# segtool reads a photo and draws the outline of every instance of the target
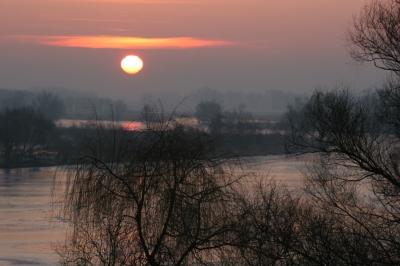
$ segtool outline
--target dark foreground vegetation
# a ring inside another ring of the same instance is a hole
[[[400,41],[398,30],[400,1],[372,1],[364,7],[348,34],[349,48],[352,57],[360,62],[373,61],[378,67],[389,70],[393,74],[383,86],[370,93],[359,94],[344,86],[334,88],[328,91],[316,90],[310,99],[291,106],[286,116],[288,127],[283,136],[287,153],[311,153],[315,155],[304,172],[305,184],[302,192],[288,190],[261,176],[257,176],[246,171],[247,162],[233,153],[225,131],[226,125],[218,109],[214,109],[215,117],[201,122],[209,126],[209,131],[183,123],[181,117],[174,113],[170,119],[164,119],[161,113],[149,106],[143,116],[148,125],[145,130],[135,132],[117,128],[112,124],[108,127],[95,126],[83,135],[74,155],[74,161],[67,169],[67,176],[60,171],[55,178],[53,195],[56,202],[62,202],[59,210],[71,226],[64,242],[55,247],[64,265],[400,265],[400,82],[398,78],[400,71]],[[203,103],[196,112],[212,110],[214,103]]]
[[[230,135],[213,133],[179,122],[183,119],[164,119],[161,113],[150,109],[143,115],[148,122],[145,131],[128,131],[111,125],[94,127],[84,135],[73,163],[68,167],[66,176],[60,172],[55,179],[55,191],[60,191],[56,185],[63,186],[62,194],[53,193],[55,202],[63,203],[57,215],[64,217],[71,225],[65,242],[55,247],[65,265],[399,265],[400,236],[398,198],[399,187],[398,148],[398,124],[393,118],[398,111],[387,98],[387,93],[391,93],[390,99],[400,96],[400,85],[394,90],[380,89],[373,95],[357,95],[345,88],[337,88],[328,92],[315,91],[310,100],[292,107],[286,116],[291,129],[284,135],[288,151],[315,153],[314,161],[310,161],[303,193],[289,190],[264,177],[246,172],[248,161],[232,152]],[[388,109],[394,114],[387,116]]]

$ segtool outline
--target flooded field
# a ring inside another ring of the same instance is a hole
[[[52,243],[63,241],[63,230],[65,230],[64,224],[61,217],[55,218],[51,223],[51,202],[50,195],[52,180],[56,170],[55,166],[47,168],[37,168],[15,169],[8,171],[4,170],[0,170],[0,265],[55,265],[58,260],[58,256],[51,247]],[[268,176],[287,185],[291,188],[298,188],[302,183],[302,178],[299,170],[305,161],[300,157],[285,158],[284,156],[262,156],[255,158],[255,164],[252,169],[265,173],[269,172]]]

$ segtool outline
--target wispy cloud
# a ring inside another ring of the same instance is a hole
[[[52,46],[72,47],[89,48],[100,49],[104,48],[113,49],[182,49],[206,47],[225,46],[231,45],[234,43],[224,40],[213,40],[201,39],[190,37],[159,38],[124,37],[120,36],[43,36],[20,35],[16,36],[7,36],[6,38],[16,39],[21,41]]]

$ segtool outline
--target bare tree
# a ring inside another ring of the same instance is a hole
[[[372,93],[356,93],[347,86],[341,86],[328,90],[316,89],[309,100],[296,102],[290,106],[286,118],[288,129],[285,136],[287,152],[292,154],[305,153],[314,154],[304,174],[306,180],[304,190],[306,196],[298,197],[268,184],[260,184],[253,197],[245,201],[253,207],[247,209],[239,247],[242,265],[400,265],[400,214],[399,210],[400,196],[400,87],[398,78],[391,78],[379,89]],[[353,28],[348,31],[349,50],[352,57],[358,62],[373,61],[376,66],[399,75],[400,1],[374,1],[365,6],[359,17],[354,18]]]
[[[358,16],[354,16],[352,24],[347,32],[348,50],[350,55],[355,61],[360,63],[372,61],[376,67],[391,71],[397,75],[400,75],[400,1],[396,0],[375,0],[366,4]]]
[[[64,265],[210,265],[219,260],[219,255],[234,242],[236,235],[235,230],[240,222],[241,208],[237,208],[238,196],[236,188],[239,184],[240,175],[237,171],[240,160],[219,146],[219,138],[213,138],[201,131],[175,122],[172,118],[165,122],[160,118],[157,123],[140,132],[128,131],[114,127],[98,127],[83,143],[82,154],[69,169],[66,179],[66,188],[62,197],[65,204],[61,211],[72,227],[65,243],[57,248]]]
[[[389,78],[377,92],[378,96],[380,100],[379,103],[379,108],[382,110],[378,118],[380,120],[387,125],[385,129],[386,129],[388,134],[392,134],[400,139],[400,80],[395,78]]]
[[[333,254],[337,261],[349,265],[384,265],[400,263],[398,251],[400,247],[400,219],[398,205],[400,201],[400,186],[399,157],[400,138],[394,133],[399,132],[397,120],[388,114],[396,110],[391,100],[397,98],[397,91],[390,85],[390,92],[394,97],[388,97],[386,88],[372,95],[358,95],[346,88],[327,91],[316,90],[310,100],[302,106],[291,109],[287,116],[291,129],[287,137],[289,152],[313,152],[317,154],[315,163],[310,165],[305,175],[307,181],[305,190],[320,214],[326,217],[330,217],[332,232],[326,231],[328,242],[321,241],[313,250],[321,250],[323,254]],[[314,235],[313,230],[304,233]],[[343,245],[347,250],[341,250]],[[311,252],[305,252],[309,257]]]
[[[293,247],[298,239],[296,239],[297,233],[296,225],[300,217],[300,205],[299,198],[291,195],[285,187],[277,185],[273,180],[267,180],[261,179],[261,181],[256,181],[254,187],[248,187],[249,191],[245,201],[244,213],[245,213],[240,230],[238,245],[238,255],[237,260],[241,262],[239,265],[248,265],[252,266],[261,265],[290,265],[294,260],[295,253]]]

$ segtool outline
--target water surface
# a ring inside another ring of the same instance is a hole
[[[35,168],[15,169],[8,171],[4,170],[0,170],[0,265],[55,265],[58,260],[58,256],[51,247],[52,244],[63,240],[66,224],[62,221],[62,217],[55,217],[51,219],[51,200],[50,195],[53,177],[56,171],[56,167],[49,167],[47,168]],[[300,157],[285,158],[284,156],[262,156],[253,158],[256,164],[250,169],[263,173],[288,186],[295,189],[301,186],[302,180],[299,170],[304,163],[304,159]]]
[[[51,243],[63,240],[62,227],[62,223],[50,223],[50,195],[52,179],[56,168],[50,167],[48,168],[30,168],[6,170],[0,170],[0,265],[55,265],[58,260],[58,255],[51,249]]]

